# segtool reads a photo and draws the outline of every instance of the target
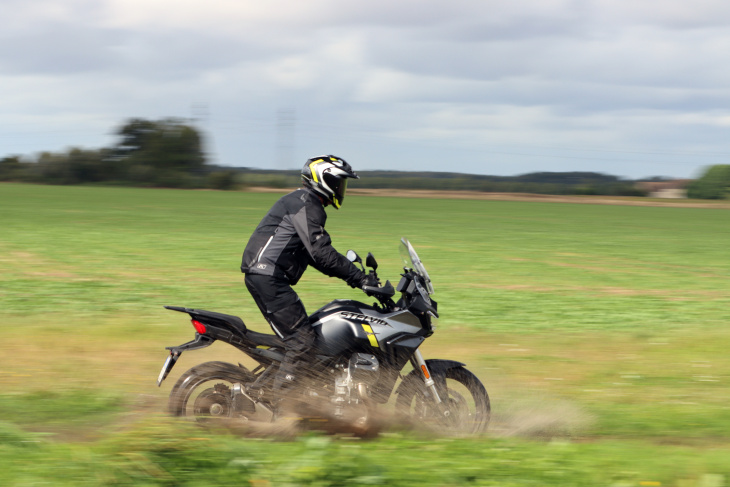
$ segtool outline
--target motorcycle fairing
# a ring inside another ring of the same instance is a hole
[[[430,334],[430,330],[424,329],[420,321],[406,310],[384,313],[373,307],[357,301],[337,300],[326,305],[311,316],[310,321],[315,330],[316,336],[315,344],[318,354],[334,357],[345,356],[349,353],[364,353],[373,354],[381,365],[380,378],[371,391],[373,399],[380,403],[387,402],[401,370],[426,337]]]

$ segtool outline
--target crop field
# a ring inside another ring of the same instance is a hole
[[[441,317],[435,334],[421,346],[425,357],[460,360],[481,379],[491,396],[493,415],[487,435],[479,438],[440,438],[394,428],[369,441],[310,433],[296,438],[253,438],[205,429],[165,416],[166,398],[174,381],[186,368],[210,360],[251,363],[233,348],[218,343],[201,351],[186,352],[160,389],[155,380],[169,347],[192,339],[194,331],[186,315],[165,310],[162,305],[188,306],[237,315],[256,331],[270,332],[243,284],[239,258],[251,231],[280,194],[0,184],[0,305],[3,331],[0,341],[0,485],[142,485],[189,486],[220,485],[338,485],[643,486],[730,487],[730,208],[626,206],[543,202],[408,198],[349,195],[341,211],[329,210],[327,228],[337,249],[376,255],[380,277],[396,283],[400,273],[399,238],[409,237],[432,276]],[[361,292],[309,269],[296,288],[310,313],[335,298],[368,300]]]

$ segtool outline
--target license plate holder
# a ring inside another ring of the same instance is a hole
[[[158,388],[168,375],[172,369],[182,352],[170,352],[170,354],[165,361],[163,365],[160,373],[157,382]]]

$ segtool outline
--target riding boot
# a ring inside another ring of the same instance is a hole
[[[282,398],[292,398],[299,389],[298,373],[297,368],[295,363],[289,362],[285,359],[280,365],[279,369],[275,375],[273,388],[276,395]]]

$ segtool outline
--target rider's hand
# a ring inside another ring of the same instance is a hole
[[[361,288],[364,286],[380,287],[380,283],[378,281],[377,277],[371,273],[369,274],[365,274],[365,275],[361,281],[359,287]]]

